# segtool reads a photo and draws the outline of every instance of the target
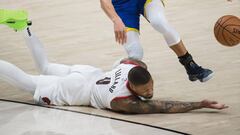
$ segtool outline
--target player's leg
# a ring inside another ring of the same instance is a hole
[[[137,6],[134,5],[138,5],[139,1],[140,0],[133,0],[123,1],[113,0],[112,2],[115,10],[123,22],[127,29],[127,42],[123,45],[128,55],[128,57],[130,57],[141,60],[143,57],[143,50],[139,40],[139,21],[140,13],[138,13],[139,10]]]
[[[127,53],[129,58],[132,58],[141,60],[143,57],[143,49],[140,43],[139,36],[139,32],[130,30],[130,31],[127,32],[127,41],[124,45],[124,47]]]
[[[153,27],[156,30],[162,34],[163,34],[164,38],[166,41],[169,47],[171,47],[180,43],[181,41],[180,37],[178,33],[168,22],[168,21],[165,16],[164,12],[164,8],[162,3],[161,0],[148,0],[151,2],[146,3],[145,8],[145,16]],[[179,56],[184,55],[187,51],[183,45],[184,44],[181,44],[181,48],[179,47],[178,49],[182,51],[178,51],[175,53]]]
[[[20,69],[14,65],[5,61],[1,60],[0,61],[0,79],[4,79],[2,80],[6,81],[12,85],[18,88],[31,93],[34,94],[37,84],[37,82],[38,76],[35,76],[27,74]]]
[[[162,33],[169,47],[175,52],[178,57],[180,62],[185,68],[188,74],[190,80],[193,81],[199,80],[202,82],[204,82],[208,80],[212,77],[213,72],[211,70],[202,68],[202,67],[197,65],[193,60],[191,55],[189,54],[184,45],[177,31],[170,26],[164,14],[164,8],[162,3],[161,0],[150,0],[146,3],[145,10],[145,16],[153,27],[155,29],[159,32]]]
[[[28,21],[28,16],[27,11],[21,10],[14,10],[0,9],[0,24],[4,24],[13,29],[17,31],[18,31],[24,30],[25,35],[28,45],[28,46],[31,51],[37,66],[40,69],[41,73],[46,74],[53,75],[64,76],[68,74],[70,69],[69,70],[69,66],[64,65],[60,64],[49,63],[46,55],[44,51],[43,47],[37,37],[30,32],[30,30],[27,31],[26,28],[29,26],[27,25],[31,25],[30,21]]]
[[[139,36],[139,32],[135,30],[129,30],[127,33],[127,42],[123,45],[127,53],[128,57],[128,58],[139,59],[137,60],[142,60],[143,56],[143,49],[140,43]],[[126,58],[121,58],[115,62],[114,63],[112,67],[113,68],[117,67],[121,62],[121,61]]]
[[[51,63],[49,62],[45,51],[43,46],[39,39],[30,31],[30,28],[28,28],[24,30],[24,36],[26,40],[28,48],[29,48],[36,64],[36,65],[39,69],[42,74],[51,75],[64,76],[69,74],[70,72],[70,66],[65,65],[61,64]]]

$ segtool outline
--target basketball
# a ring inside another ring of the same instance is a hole
[[[226,15],[219,18],[215,24],[214,29],[214,33],[216,38],[218,42],[225,46],[227,46],[231,47],[236,45],[240,43],[240,19],[238,17],[231,15]]]

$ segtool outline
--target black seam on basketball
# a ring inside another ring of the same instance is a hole
[[[220,22],[218,20],[217,23],[215,23],[214,29],[216,29],[219,25]],[[219,23],[218,24],[218,22],[219,22]]]
[[[223,18],[219,18],[221,19],[217,21],[218,26],[222,26],[219,24],[222,22]],[[217,33],[216,38],[219,34],[220,29],[217,29]]]
[[[224,39],[224,43],[222,44],[227,45],[229,44],[224,35],[224,30],[222,26],[221,25],[222,30],[221,28],[222,32],[220,33],[222,36],[223,41]],[[231,45],[231,44],[230,43],[230,45]]]
[[[232,24],[227,24],[229,25],[236,26],[240,26],[240,25]]]
[[[218,30],[216,37],[217,39],[221,44],[220,40],[221,41],[219,38],[220,35],[221,37],[221,31],[223,30],[221,26],[219,23],[219,25],[220,27],[216,30]]]
[[[228,45],[228,44],[231,45],[233,44],[231,43],[229,44],[229,43],[224,34],[224,30],[225,30],[221,25],[222,29],[222,32],[221,32],[224,42],[225,40],[226,45]]]
[[[233,16],[229,18],[224,21],[222,25],[223,25],[232,18],[236,18]]]
[[[233,34],[232,33],[232,32],[225,28],[230,25],[226,25],[225,27],[219,26],[221,27],[228,32],[235,37],[240,40],[240,38],[239,38]],[[232,25],[232,24],[231,23],[231,25]],[[234,26],[235,26],[235,25],[234,24]],[[238,26],[238,25],[237,24],[237,26]]]
[[[227,27],[227,26],[239,26],[239,28],[240,28],[240,25],[235,25],[235,24],[229,24],[224,27],[225,30],[225,27]],[[229,31],[227,31],[230,32],[232,35],[236,36]],[[240,37],[236,37],[237,39],[240,39]],[[227,30],[227,29],[226,29]],[[240,29],[239,30],[240,30]]]
[[[231,18],[235,18],[234,16],[232,16],[224,21],[223,24],[221,24],[222,19],[223,20],[223,17],[222,16],[220,22],[217,21],[218,24],[220,25],[220,27],[224,28],[222,27],[227,21],[230,20]],[[218,31],[219,32],[219,31]],[[219,33],[218,34],[219,34]]]
[[[217,29],[216,37],[218,37],[220,30],[220,28]],[[221,27],[222,26],[218,23],[216,24],[219,24],[217,25]]]
[[[218,22],[221,23],[221,22],[223,19],[223,18],[222,16]]]
[[[219,26],[217,30],[217,36],[218,36],[221,30],[220,26],[221,27],[220,23],[219,22],[218,25]]]
[[[232,43],[229,42],[224,35],[224,33],[222,33],[223,38],[226,43],[225,45],[231,45],[232,47]]]
[[[218,28],[220,29],[218,29],[217,38],[221,29],[222,31],[221,32],[222,38],[225,43],[222,44],[227,45],[228,44],[232,46],[235,45],[235,44],[227,40],[227,39],[224,34],[224,30],[225,31],[234,37],[240,40],[236,35],[232,34],[232,32],[225,28],[229,26],[230,25],[226,25],[224,28],[222,23],[222,26],[221,24],[217,22],[220,26],[222,29]],[[224,22],[225,23],[227,20]]]

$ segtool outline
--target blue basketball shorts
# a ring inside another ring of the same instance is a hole
[[[145,6],[153,0],[112,0],[112,3],[115,9],[115,10],[119,16],[122,20],[125,25],[128,29],[126,30],[130,30],[139,31],[140,15],[146,16],[144,14]],[[162,1],[162,2],[164,6],[163,0]]]
[[[144,6],[147,0],[112,0],[112,3],[115,9],[115,10],[119,16],[122,20],[126,27],[128,27],[128,29],[130,29],[138,31],[139,29],[140,15],[144,15]]]

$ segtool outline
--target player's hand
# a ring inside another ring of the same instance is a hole
[[[204,100],[200,102],[202,103],[201,104],[203,108],[204,108],[218,109],[219,110],[228,108],[229,107],[224,104],[221,104],[216,101]]]
[[[114,26],[115,38],[116,42],[120,43],[118,44],[122,44],[126,43],[127,39],[126,30],[126,28],[124,24],[120,18],[119,18],[115,20],[114,21]]]

